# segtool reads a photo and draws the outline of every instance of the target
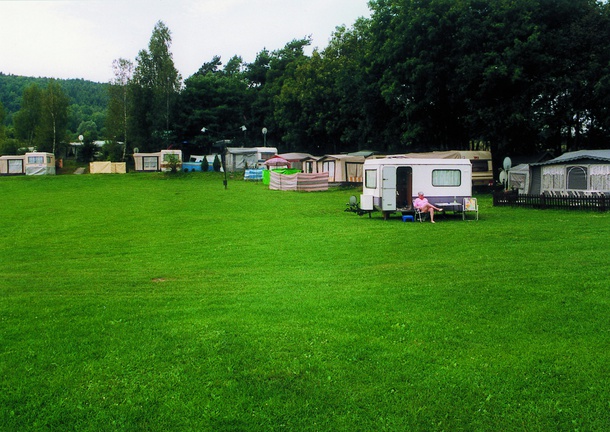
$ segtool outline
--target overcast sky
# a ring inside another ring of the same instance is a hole
[[[367,0],[82,0],[58,1],[0,0],[0,72],[16,75],[61,78],[78,78],[107,83],[112,77],[112,63],[114,59],[125,58],[134,61],[140,50],[147,49],[155,24],[162,20],[172,33],[172,52],[176,67],[185,79],[196,72],[202,64],[211,60],[214,55],[220,55],[224,64],[234,55],[240,55],[245,62],[253,62],[257,53],[266,48],[271,51],[281,48],[290,41],[312,35],[312,47],[325,48],[336,26],[342,25],[352,26],[358,17],[370,17]]]

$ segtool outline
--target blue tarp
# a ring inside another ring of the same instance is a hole
[[[261,169],[246,169],[244,173],[244,180],[248,180],[261,181],[263,178],[263,170]]]

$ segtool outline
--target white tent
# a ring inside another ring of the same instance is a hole
[[[0,175],[25,175],[25,155],[5,155],[0,157]]]

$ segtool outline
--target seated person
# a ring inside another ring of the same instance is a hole
[[[430,219],[432,223],[435,223],[434,218],[434,210],[442,212],[443,210],[431,204],[424,196],[424,192],[418,192],[418,197],[413,202],[413,206],[421,212],[430,214]]]

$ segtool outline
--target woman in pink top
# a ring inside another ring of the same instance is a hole
[[[423,213],[429,213],[431,222],[435,224],[434,217],[434,212],[435,210],[440,212],[444,211],[440,208],[436,207],[429,202],[424,196],[424,192],[418,192],[418,197],[413,202],[413,206],[418,209]]]

